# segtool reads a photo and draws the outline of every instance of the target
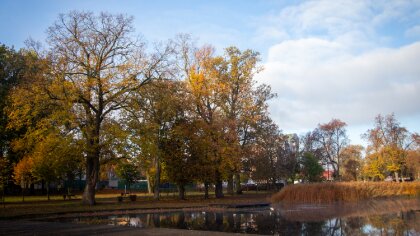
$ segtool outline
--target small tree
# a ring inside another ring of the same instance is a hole
[[[8,182],[9,172],[9,163],[7,159],[5,158],[0,158],[0,191],[2,195],[2,199],[4,204],[5,191],[5,188]]]
[[[31,157],[25,156],[14,168],[14,182],[22,187],[22,201],[24,201],[24,190],[28,188],[29,184],[31,184],[34,178],[32,174],[33,164],[33,160]]]
[[[310,153],[305,153],[304,154],[301,161],[302,167],[302,171],[303,179],[310,182],[318,182],[322,180],[322,174],[324,170],[321,165],[315,157]]]
[[[123,179],[129,190],[132,183],[133,183],[141,177],[141,175],[138,167],[134,163],[128,162],[121,162],[117,165],[116,169],[116,173],[119,178]]]

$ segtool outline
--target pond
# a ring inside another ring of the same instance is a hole
[[[127,214],[68,218],[61,218],[60,221],[94,224],[102,224],[146,228],[155,227],[227,232],[271,235],[275,234],[282,235],[420,235],[420,199],[402,199],[398,200],[379,200],[356,203],[321,205],[296,205],[280,204],[269,207],[241,209],[222,209],[192,210],[152,213],[131,213]]]

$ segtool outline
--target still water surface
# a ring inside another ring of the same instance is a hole
[[[318,205],[274,205],[268,208],[260,208],[237,210],[226,210],[186,211],[151,213],[141,213],[88,217],[79,217],[65,220],[80,223],[118,225],[136,227],[154,227],[173,228],[193,230],[220,231],[226,232],[273,235],[365,235],[420,235],[420,199],[409,199],[407,200],[393,200],[371,201],[363,203],[353,204]]]

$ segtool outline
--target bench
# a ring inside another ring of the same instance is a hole
[[[64,200],[69,199],[67,200],[71,200],[72,196],[74,198],[76,198],[76,195],[72,194],[64,194],[63,197]]]

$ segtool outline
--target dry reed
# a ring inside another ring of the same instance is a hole
[[[285,187],[279,192],[272,196],[271,201],[275,203],[280,202],[309,203],[322,203],[345,202],[352,202],[362,200],[385,197],[406,196],[420,196],[420,182],[407,182],[403,183],[387,182],[335,182],[333,183],[315,183],[291,185]]]

